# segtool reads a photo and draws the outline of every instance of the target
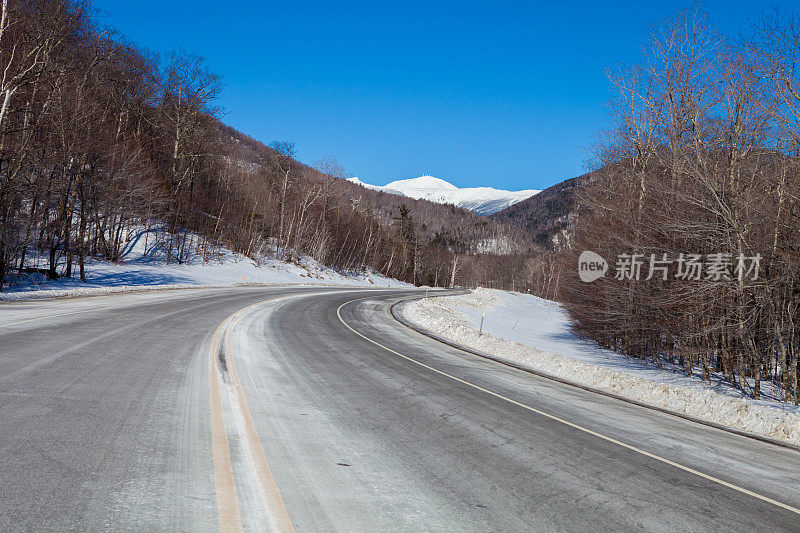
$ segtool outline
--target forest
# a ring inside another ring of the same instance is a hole
[[[696,370],[705,379],[717,371],[754,399],[762,396],[762,382],[772,383],[781,399],[798,403],[800,275],[800,178],[800,26],[797,19],[778,13],[761,21],[747,36],[730,37],[719,34],[700,11],[688,10],[653,29],[642,62],[609,73],[617,94],[612,107],[612,125],[599,145],[596,181],[578,193],[578,216],[569,250],[563,250],[565,275],[559,293],[581,332],[624,354],[691,373]],[[589,249],[613,264],[621,255],[643,259],[641,278],[609,275],[592,283],[582,283],[577,276],[578,254]],[[703,275],[680,275],[692,257]],[[741,258],[761,258],[757,270],[741,267]],[[666,260],[665,268],[652,277],[649,264]]]
[[[201,57],[183,51],[161,56],[137,46],[111,29],[100,25],[91,2],[59,0],[3,0],[0,30],[0,289],[26,276],[77,277],[85,281],[87,260],[117,261],[131,227],[161,232],[166,261],[182,262],[198,253],[193,235],[203,236],[202,259],[211,260],[222,245],[258,261],[269,256],[292,262],[305,255],[341,272],[369,270],[419,285],[512,287],[537,290],[539,249],[526,232],[461,209],[369,191],[345,181],[346,172],[333,158],[310,166],[298,162],[294,143],[279,140],[265,145],[224,124],[219,98],[223,88],[222,76],[210,71]]]

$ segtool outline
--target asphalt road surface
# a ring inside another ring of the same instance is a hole
[[[800,453],[743,437],[541,378],[452,348],[408,329],[391,317],[389,306],[419,292],[285,287],[160,291],[99,297],[0,304],[0,530],[151,530],[446,531],[612,531],[627,530],[800,531]]]

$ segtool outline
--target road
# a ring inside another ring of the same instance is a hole
[[[0,303],[0,530],[127,530],[292,529],[299,531],[476,531],[629,530],[800,531],[800,453],[732,434],[555,382],[465,353],[416,333],[393,319],[388,308],[411,292],[289,287],[242,287],[238,288],[161,291],[77,299]]]

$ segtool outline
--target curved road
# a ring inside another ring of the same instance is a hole
[[[66,300],[0,303],[0,530],[125,530],[294,529],[299,531],[464,530],[661,530],[800,531],[800,452],[749,439],[541,378],[452,348],[413,331],[392,319],[389,306],[420,292],[314,288],[240,288],[151,292]]]

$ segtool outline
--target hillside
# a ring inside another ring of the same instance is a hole
[[[556,249],[568,241],[574,230],[577,206],[576,194],[598,178],[596,172],[591,172],[580,176],[563,181],[544,190],[533,196],[493,214],[490,218],[498,222],[510,224],[527,232],[536,243],[549,249]]]
[[[492,220],[469,209],[396,192],[388,187],[369,186],[354,178],[344,179],[345,171],[334,162],[318,162],[312,167],[289,157],[293,167],[297,186],[303,188],[324,186],[327,194],[338,199],[352,209],[369,213],[385,230],[391,233],[401,217],[400,205],[406,206],[414,222],[416,235],[421,239],[445,250],[465,254],[493,254],[504,255],[529,253],[537,248],[527,232],[505,222]],[[274,149],[232,128],[220,124],[220,128],[224,131],[225,143],[235,147],[235,158],[239,167],[254,173],[269,171],[270,161],[281,156]]]

